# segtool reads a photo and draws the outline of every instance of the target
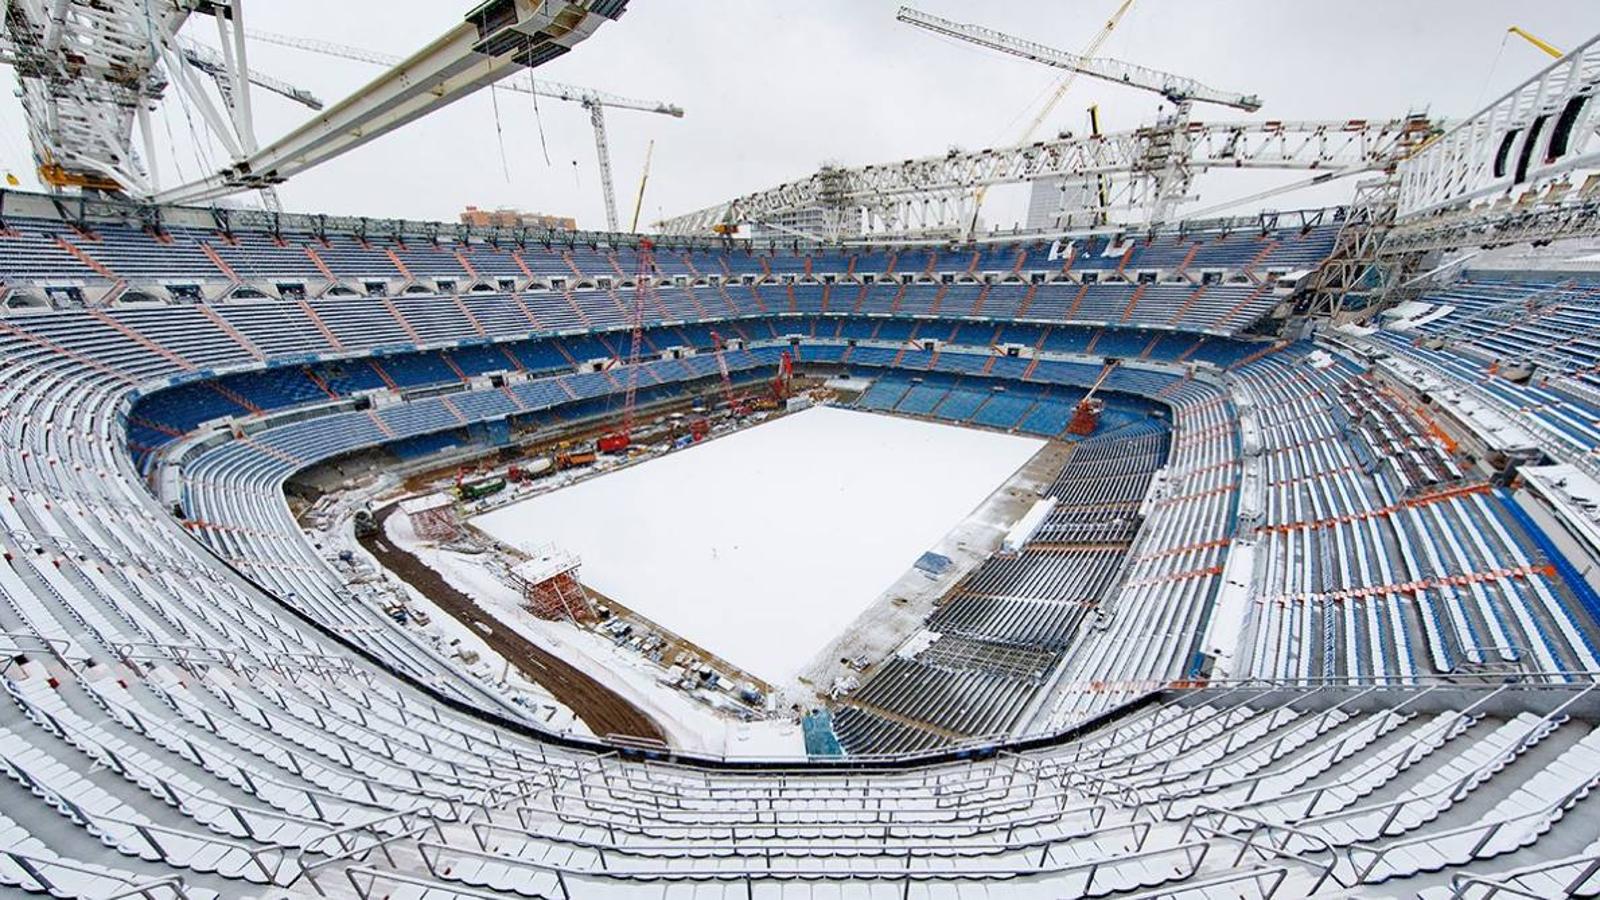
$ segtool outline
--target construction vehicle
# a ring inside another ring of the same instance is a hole
[[[555,456],[555,466],[558,471],[563,471],[574,468],[592,465],[597,461],[597,454],[591,451],[574,451],[564,450]]]
[[[1104,408],[1104,401],[1095,396],[1117,366],[1114,360],[1106,364],[1100,375],[1084,397],[1076,406],[1068,427],[1068,433],[1077,436],[1090,436],[1098,428],[1100,416]]]
[[[736,395],[732,384],[731,375],[723,353],[724,341],[716,331],[712,331],[713,351],[720,375],[725,402],[731,415],[735,418],[742,418],[748,415],[750,410],[745,401]]]
[[[793,358],[790,351],[785,350],[781,354],[777,373],[771,385],[772,398],[780,402],[787,400],[791,395],[793,374]]]
[[[535,457],[509,467],[506,477],[510,482],[517,483],[534,480],[545,476],[554,472],[554,465],[549,457]]]
[[[631,336],[622,425],[618,431],[603,436],[596,442],[599,452],[609,454],[625,453],[631,446],[636,413],[636,399],[641,357],[645,311],[648,300],[653,299],[655,266],[652,241],[640,238],[638,250],[638,270],[635,284],[634,301],[631,311]]]
[[[781,409],[790,396],[792,387],[793,364],[790,352],[786,350],[781,355],[777,373],[769,386],[769,392],[767,396],[758,397],[750,403],[751,409],[759,411],[775,411]]]
[[[460,500],[469,501],[481,499],[504,490],[507,485],[507,479],[497,476],[469,482],[459,482],[457,486],[457,493]]]

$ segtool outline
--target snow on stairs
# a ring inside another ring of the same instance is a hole
[[[1169,319],[1167,325],[1177,326],[1182,321],[1190,309],[1204,296],[1208,289],[1208,285],[1200,285],[1189,295]]]
[[[1600,784],[1600,729],[1590,729],[1586,735],[1502,797],[1487,813],[1476,817],[1476,821],[1443,831],[1426,832],[1403,841],[1352,851],[1351,859],[1363,881],[1370,883],[1465,865],[1519,850],[1535,842]]]
[[[452,300],[465,321],[469,324],[478,336],[486,338],[488,334],[478,319],[471,311],[459,294],[453,294]]]
[[[1031,306],[1035,300],[1038,289],[1038,285],[1029,283],[1023,299],[1018,307],[1015,317],[1019,319],[1025,318]]]

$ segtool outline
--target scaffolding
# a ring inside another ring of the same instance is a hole
[[[432,494],[410,498],[400,503],[400,509],[406,515],[415,534],[422,539],[436,541],[449,541],[458,535],[458,525],[454,510],[454,499],[447,493],[439,492]]]
[[[530,558],[511,569],[511,575],[522,590],[524,608],[534,615],[547,620],[569,619],[575,622],[593,621],[596,617],[595,609],[579,579],[580,559],[576,555],[552,546],[546,546],[534,550]]]

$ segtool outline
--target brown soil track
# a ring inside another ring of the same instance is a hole
[[[665,736],[656,722],[613,690],[504,625],[414,555],[387,542],[381,528],[398,506],[391,505],[375,515],[380,533],[360,539],[361,545],[387,569],[396,574],[465,626],[473,629],[488,645],[572,711],[598,736],[623,736],[665,743]],[[474,624],[480,622],[493,630],[487,635]]]

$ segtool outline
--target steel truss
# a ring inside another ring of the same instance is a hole
[[[148,189],[150,172],[133,150],[134,125],[144,123],[151,105],[160,100],[170,83],[162,61],[166,46],[200,3],[188,0],[11,0],[0,4],[0,61],[13,64],[34,154],[44,182],[58,186]]]
[[[14,66],[41,180],[54,188],[80,188],[175,203],[212,199],[249,189],[264,189],[404,125],[521,69],[536,67],[557,58],[623,12],[628,0],[489,0],[479,3],[459,24],[352,95],[279,140],[259,147],[254,134],[250,92],[252,82],[311,106],[313,98],[287,84],[249,72],[241,0],[0,0],[0,61]],[[149,114],[173,85],[229,157],[222,170],[187,185],[160,185]],[[215,53],[178,35],[195,12],[215,19],[221,50]],[[216,82],[220,103],[206,88]],[[136,153],[135,126],[144,140]]]
[[[1600,118],[1593,95],[1600,82],[1600,36],[1596,36],[1556,61],[1473,116],[1454,125],[1403,163],[1399,215],[1407,220],[1493,197],[1509,198],[1513,192],[1535,192],[1564,184],[1570,186],[1575,176],[1600,174]]]
[[[1397,224],[1384,249],[1385,254],[1547,241],[1600,234],[1600,111],[1594,95],[1600,87],[1600,39],[1599,35],[1577,47],[1471,117],[1455,125],[1401,163]]]
[[[1007,148],[951,152],[941,156],[856,168],[825,167],[813,176],[658,223],[667,234],[708,234],[722,226],[784,222],[786,218],[822,210],[825,232],[815,237],[831,241],[862,237],[931,236],[959,231],[972,209],[972,194],[979,188],[1054,178],[1080,182],[1092,179],[1107,186],[1105,207],[1081,211],[1082,221],[1061,222],[1065,229],[1105,220],[1111,211],[1133,214],[1109,218],[1137,226],[1162,223],[1178,201],[1186,199],[1196,173],[1232,169],[1313,171],[1336,177],[1389,168],[1413,135],[1432,127],[1420,117],[1389,121],[1206,123],[1173,117],[1151,127],[1093,137],[1072,137]]]

